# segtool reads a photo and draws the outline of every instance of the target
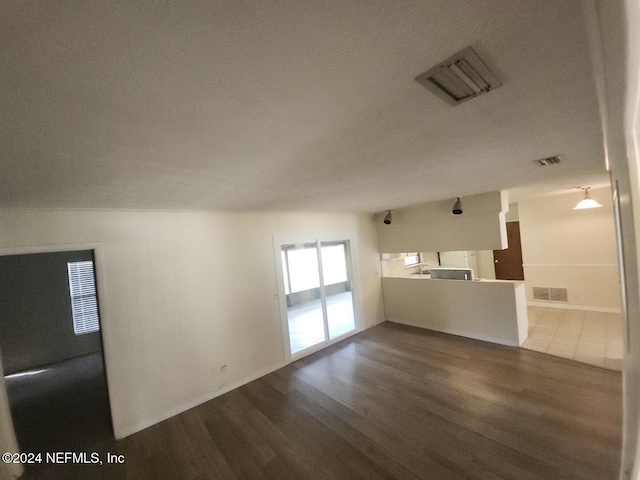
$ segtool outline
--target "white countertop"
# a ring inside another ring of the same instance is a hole
[[[432,280],[436,281],[457,282],[462,282],[467,283],[471,282],[494,283],[520,283],[523,281],[505,280],[491,279],[475,278],[471,281],[467,280],[445,279],[432,279],[430,274],[407,274],[409,275],[395,276],[386,276],[382,278],[386,278],[415,279],[422,280]]]

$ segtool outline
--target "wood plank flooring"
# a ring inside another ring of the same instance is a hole
[[[621,445],[621,374],[524,349],[501,346],[386,322],[222,396],[125,439],[92,448],[125,455],[125,464],[105,466],[72,465],[29,471],[26,478],[197,480],[220,479],[342,479],[527,480],[616,479]]]
[[[6,383],[11,409],[12,417],[20,448],[26,452],[71,451],[80,449],[87,445],[103,442],[113,438],[106,380],[101,351],[90,354],[44,366],[39,374],[6,379]]]

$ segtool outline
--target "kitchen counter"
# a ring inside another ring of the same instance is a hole
[[[442,279],[432,279],[430,274],[419,274],[415,273],[401,276],[388,276],[382,278],[399,278],[420,279],[424,279],[442,281],[453,281],[457,282],[464,281],[468,282],[471,281],[475,282],[496,283],[524,283],[522,282],[507,280],[488,279],[480,278],[475,278],[472,280],[464,280]]]
[[[472,281],[440,279],[431,279],[429,275],[414,274],[400,277],[382,277],[386,319],[390,321],[510,346],[520,346],[528,336],[528,321],[524,282],[485,279]]]

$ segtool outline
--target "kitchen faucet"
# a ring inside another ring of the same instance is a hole
[[[418,266],[418,273],[425,274],[426,274],[430,273],[429,268],[429,264],[427,263],[420,263]],[[426,267],[426,271],[425,269]]]

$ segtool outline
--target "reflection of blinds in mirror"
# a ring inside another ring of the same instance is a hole
[[[75,335],[80,335],[95,332],[99,330],[99,320],[95,286],[94,267],[92,261],[83,261],[79,262],[68,262],[68,271],[74,331]]]

